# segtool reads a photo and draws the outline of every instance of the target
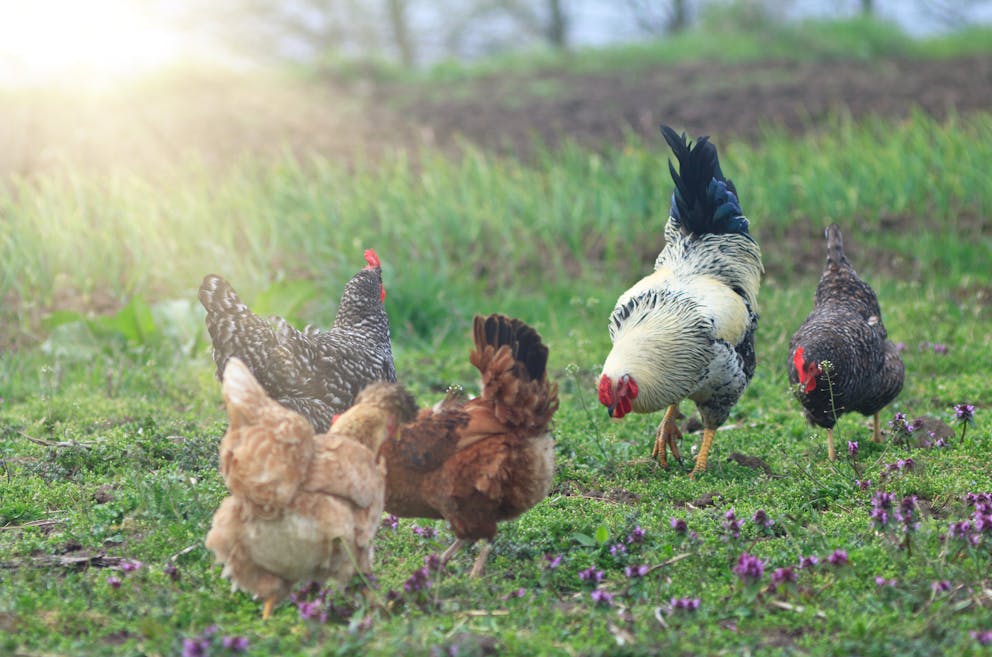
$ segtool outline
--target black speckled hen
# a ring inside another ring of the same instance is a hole
[[[327,331],[308,326],[301,332],[279,317],[264,319],[255,314],[240,300],[232,287],[221,276],[209,275],[204,278],[199,291],[199,299],[207,312],[206,323],[213,345],[213,355],[219,379],[232,355],[242,360],[270,397],[304,416],[318,434],[328,431],[334,415],[350,407],[357,393],[370,383],[377,381],[396,382],[396,374],[391,349],[389,325],[384,305],[385,291],[382,282],[380,260],[371,248],[365,254],[367,265],[350,279],[343,291],[333,326]]]
[[[816,290],[813,309],[791,340],[788,362],[789,379],[809,421],[828,430],[828,458],[835,459],[833,429],[839,416],[852,411],[874,416],[873,440],[880,442],[879,411],[895,399],[902,389],[904,378],[904,365],[894,344],[888,340],[877,297],[872,288],[859,277],[845,255],[841,231],[837,225],[826,228],[827,250],[826,265]]]

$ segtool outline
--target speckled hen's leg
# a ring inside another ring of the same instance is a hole
[[[470,577],[480,577],[483,573],[485,564],[492,547],[490,541],[484,541],[482,547],[470,573]]]
[[[879,412],[876,412],[873,417],[873,436],[872,440],[877,443],[881,443],[882,439],[880,427],[880,423]]]
[[[703,438],[700,450],[695,463],[695,467],[689,475],[690,478],[694,478],[698,474],[705,472],[707,459],[715,434],[716,429],[708,428],[704,428],[703,433]]]
[[[667,448],[671,448],[672,454],[675,459],[681,462],[681,457],[676,441],[681,440],[682,435],[678,427],[675,423],[675,418],[678,414],[678,404],[672,404],[667,410],[664,418],[658,428],[656,435],[656,441],[651,456],[658,458],[658,461],[661,466],[667,468],[668,464],[666,454]]]
[[[828,458],[832,461],[836,460],[836,456],[834,440],[833,433],[833,428],[827,428],[827,438]]]

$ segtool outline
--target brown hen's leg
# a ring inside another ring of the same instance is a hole
[[[827,428],[827,438],[828,458],[832,461],[836,460],[835,446],[834,441],[833,432],[833,428]]]
[[[484,567],[491,549],[491,542],[487,540],[484,542],[477,558],[470,573],[470,577],[481,577],[484,571]]]
[[[880,422],[879,413],[875,412],[873,419],[873,436],[872,440],[877,443],[881,443],[882,439],[880,427]]]
[[[708,455],[715,435],[715,429],[711,428],[704,428],[703,433],[703,438],[701,447],[695,463],[695,467],[689,475],[690,478],[694,478],[698,474],[705,472]]]
[[[468,542],[467,540],[458,538],[441,556],[441,564],[446,565]]]
[[[270,597],[265,600],[263,608],[262,617],[263,620],[267,620],[271,615],[276,599],[275,597]]]
[[[682,435],[678,427],[675,423],[675,418],[678,414],[678,404],[674,404],[669,406],[656,434],[656,441],[651,456],[658,458],[658,462],[662,467],[667,468],[668,466],[666,455],[666,449],[671,447],[672,455],[676,460],[681,461],[681,457],[677,445],[676,441],[681,440]]]

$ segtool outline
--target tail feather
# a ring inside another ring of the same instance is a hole
[[[841,231],[837,224],[830,224],[825,231],[825,236],[827,240],[827,262],[828,266],[848,266],[849,262],[844,251],[843,239]]]
[[[470,357],[472,363],[482,374],[483,387],[482,398],[494,401],[497,418],[511,425],[545,427],[558,406],[557,385],[548,382],[546,374],[548,351],[536,330],[518,319],[495,314],[487,317],[476,316],[474,322],[474,336],[475,348]]]
[[[733,182],[725,178],[720,167],[717,149],[706,136],[700,137],[693,146],[684,132],[680,135],[664,124],[661,129],[679,164],[678,171],[669,159],[669,169],[675,185],[672,202],[671,216],[689,232],[695,234],[713,234],[736,233],[749,237],[747,220],[740,205]]]
[[[265,320],[254,313],[243,303],[229,283],[219,276],[211,274],[204,278],[199,290],[199,299],[206,311],[206,325],[211,338],[217,377],[222,380],[228,360],[233,356],[240,357],[255,375],[265,377],[267,355],[276,347],[277,341],[273,327]]]

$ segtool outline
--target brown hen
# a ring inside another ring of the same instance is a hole
[[[233,589],[241,588],[265,600],[263,618],[269,618],[274,604],[287,595],[296,581],[333,579],[345,584],[356,572],[371,573],[373,539],[384,507],[385,469],[377,455],[380,446],[402,422],[412,419],[416,410],[412,397],[396,384],[374,383],[356,397],[354,406],[341,415],[330,432],[316,436],[308,419],[271,399],[241,360],[231,357],[223,376],[223,393],[231,422],[221,444],[221,473],[231,493],[216,512],[205,544],[224,565],[223,576],[231,578]]]
[[[449,522],[457,539],[441,558],[446,563],[465,543],[483,538],[486,542],[471,571],[472,576],[481,575],[498,522],[518,517],[546,497],[554,472],[554,445],[548,426],[558,406],[557,385],[548,381],[546,370],[548,351],[537,332],[522,321],[497,314],[474,318],[474,348],[469,358],[482,375],[482,395],[466,401],[453,394],[433,408],[420,410],[415,421],[400,428],[396,438],[385,441],[381,450],[387,466],[386,511],[404,517],[443,518]]]

